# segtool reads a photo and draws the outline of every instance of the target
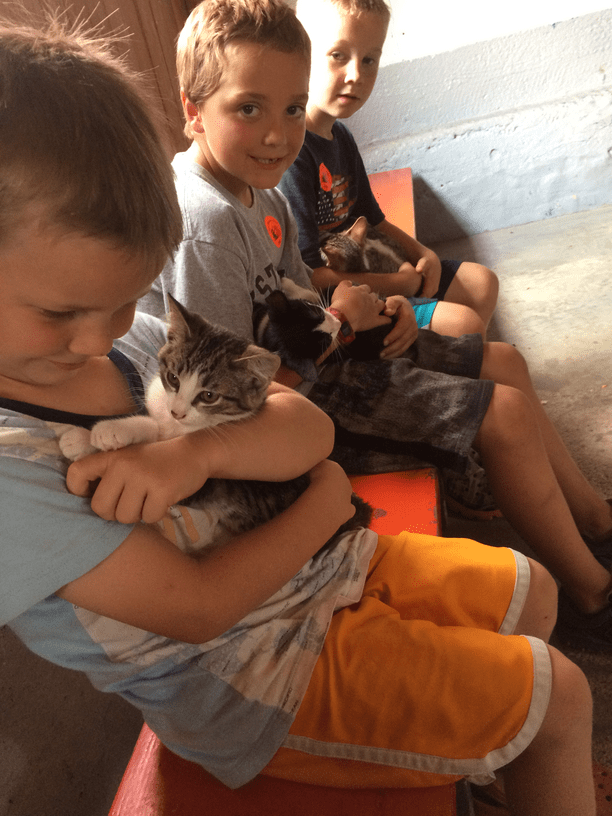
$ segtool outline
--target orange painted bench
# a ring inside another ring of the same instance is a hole
[[[387,220],[399,227],[411,236],[416,238],[416,230],[413,194],[413,184],[411,168],[403,168],[371,174],[368,176],[373,193]]]

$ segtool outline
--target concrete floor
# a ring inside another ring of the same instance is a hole
[[[514,343],[527,358],[537,390],[580,466],[602,495],[612,498],[612,356],[609,352],[612,290],[612,205],[593,211],[488,233],[435,248],[444,257],[478,261],[497,271],[501,282],[499,305],[489,337]],[[52,666],[30,655],[5,627],[0,635],[0,816],[106,816],[140,727],[140,716],[118,699],[95,692],[81,676]],[[595,698],[595,758],[612,766],[612,658],[571,653],[590,678]],[[503,520],[475,522],[451,519],[448,533],[525,549],[523,544]]]
[[[591,211],[478,235],[434,247],[442,257],[475,260],[495,270],[501,280],[498,307],[489,331],[489,340],[499,339],[514,344],[527,360],[536,389],[574,458],[593,486],[607,499],[612,495],[612,205]],[[594,697],[594,757],[603,764],[612,766],[612,658],[566,649],[566,653],[581,666],[589,679]],[[503,519],[486,522],[470,522],[450,517],[447,535],[464,535],[486,543],[511,546],[530,554],[528,548]]]

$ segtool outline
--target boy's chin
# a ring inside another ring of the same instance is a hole
[[[283,168],[283,170],[275,173],[270,173],[268,177],[262,178],[260,177],[252,180],[249,185],[251,188],[264,190],[267,189],[272,189],[278,186],[284,173],[286,168]]]

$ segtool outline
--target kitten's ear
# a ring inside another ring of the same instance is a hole
[[[270,310],[279,316],[281,316],[287,313],[289,305],[289,300],[282,290],[278,289],[272,292],[266,299],[266,302]]]
[[[368,225],[367,219],[363,216],[360,216],[350,228],[345,232],[355,241],[362,246],[365,241]]]
[[[181,341],[185,339],[191,334],[190,321],[191,316],[187,309],[181,304],[170,294],[168,294],[168,301],[169,305],[168,318],[169,325],[168,334],[169,338],[172,337]]]
[[[253,344],[250,344],[245,351],[241,360],[248,363],[249,369],[252,374],[258,381],[261,386],[267,387],[280,367],[281,361],[279,356],[260,347]]]

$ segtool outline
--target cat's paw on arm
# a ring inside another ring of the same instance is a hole
[[[159,429],[158,424],[153,418],[146,416],[133,416],[117,419],[112,419],[100,421],[91,430],[91,443],[96,450],[105,451],[117,450],[131,445],[157,441],[159,437]]]
[[[91,443],[91,432],[85,428],[76,426],[68,429],[59,437],[58,442],[62,455],[71,461],[77,461],[96,451],[96,449]]]

